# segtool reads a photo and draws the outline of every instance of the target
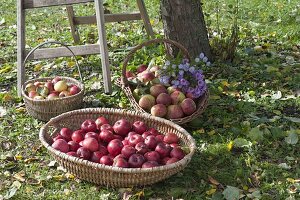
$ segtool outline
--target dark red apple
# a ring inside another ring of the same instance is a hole
[[[129,78],[134,77],[134,73],[130,71],[126,71],[126,77]]]
[[[163,141],[166,143],[170,144],[174,143],[178,143],[179,141],[179,137],[175,134],[176,133],[168,132],[165,136]]]
[[[105,155],[103,156],[102,156],[100,160],[100,164],[109,165],[107,166],[112,166],[113,164],[113,158],[111,156]]]
[[[67,151],[67,155],[73,156],[74,157],[78,157],[77,153],[73,151],[69,151],[68,153]]]
[[[161,164],[166,165],[166,164],[169,159],[172,159],[169,157],[165,157],[161,160]]]
[[[113,139],[112,142],[111,140],[107,146],[107,149],[110,155],[112,155],[114,157],[121,153],[122,147],[123,149],[123,144],[121,140],[117,139]]]
[[[115,137],[113,133],[111,131],[107,130],[104,130],[100,132],[99,137],[102,141],[109,143],[111,140],[115,139]]]
[[[143,164],[146,160],[144,156],[140,154],[132,154],[128,159],[128,163],[130,167],[135,168],[141,168]]]
[[[61,81],[61,78],[60,77],[56,77],[54,78],[53,78],[51,82],[54,84],[58,82],[59,81]]]
[[[88,119],[84,121],[81,125],[81,129],[85,131],[86,132],[96,132],[97,128],[97,126],[94,120]]]
[[[100,161],[101,157],[105,155],[105,154],[102,153],[104,152],[96,151],[94,152],[93,152],[91,157],[90,160],[91,161],[93,162],[100,163]]]
[[[161,159],[162,158],[169,156],[171,149],[171,147],[166,145],[167,144],[162,143],[158,143],[155,149],[155,151],[157,151],[160,155]]]
[[[98,117],[95,121],[95,122],[97,126],[98,130],[101,130],[101,126],[104,124],[109,124],[109,123],[108,119],[103,116]]]
[[[152,127],[147,130],[151,133],[151,134],[155,136],[159,134],[160,134],[158,130]]]
[[[115,133],[114,138],[115,139],[120,139],[122,141],[124,138],[120,135],[116,135]]]
[[[143,133],[142,136],[144,138],[144,140],[147,136],[152,135],[152,133],[148,131],[147,131]]]
[[[92,137],[87,137],[89,138],[84,139],[82,145],[85,148],[91,151],[92,152],[98,151],[99,147],[99,145],[98,140]]]
[[[173,148],[178,147],[180,147],[178,143],[173,143],[169,145]]]
[[[125,145],[129,145],[129,143],[127,138],[126,137],[123,141],[122,139],[122,143],[125,147]]]
[[[134,131],[139,134],[141,134],[145,132],[148,128],[146,124],[144,122],[140,121],[135,121],[132,126],[133,130]]]
[[[148,153],[149,149],[147,145],[143,142],[140,142],[136,144],[135,149],[136,149],[138,154],[142,154],[143,156],[147,151]]]
[[[70,95],[74,95],[80,92],[82,90],[76,85],[74,85],[70,87],[69,91]]]
[[[80,149],[80,145],[78,143],[71,140],[71,141],[68,142],[69,147],[69,151],[74,151],[75,153],[78,149],[79,147]]]
[[[132,131],[131,131],[127,134],[127,138],[128,138],[133,135],[138,134],[136,132]]]
[[[125,119],[121,119],[116,122],[115,123],[113,126],[114,132],[119,135],[124,136],[125,136],[130,132],[132,127],[131,126],[130,122]]]
[[[144,143],[149,147],[147,148],[154,149],[156,147],[157,143],[156,137],[152,135],[150,135],[146,137],[144,141]]]
[[[91,156],[92,153],[87,149],[83,147],[81,147],[77,150],[76,154],[77,152],[78,157],[84,159],[85,160],[89,160]]]
[[[165,136],[161,134],[159,134],[155,136],[158,143],[159,142],[163,142],[164,140],[164,138]]]
[[[88,138],[93,138],[97,140],[99,139],[99,134],[98,134],[95,132],[87,132],[84,137],[85,139]]]
[[[177,158],[179,160],[183,158],[184,158],[185,154],[185,153],[180,147],[176,147],[172,149],[170,153],[170,156],[173,158]]]
[[[61,139],[65,140],[65,138],[59,134],[60,135],[55,136],[53,139],[53,141],[55,141],[59,139]]]
[[[134,146],[140,142],[143,142],[144,140],[144,139],[141,135],[137,134],[134,134],[128,137],[128,139],[129,145]]]
[[[45,87],[47,87],[49,91],[50,94],[53,90],[54,92],[54,85],[51,81],[48,81],[45,83]]]
[[[113,127],[109,124],[104,124],[100,127],[100,131],[107,130],[112,131],[110,132],[114,132],[114,131]]]
[[[84,140],[84,131],[80,129],[81,130],[77,130],[72,133],[71,138],[73,141],[78,143]]]
[[[107,149],[104,145],[100,144],[99,145],[98,151],[101,152],[102,152],[103,155],[107,155],[108,154],[108,150]]]
[[[119,158],[115,160],[114,161],[113,166],[118,167],[124,168],[128,168],[129,166],[128,162],[123,158]]]
[[[174,163],[180,160],[176,159],[178,158],[173,157],[173,158],[168,159],[166,163],[166,165]]]
[[[159,166],[158,162],[154,161],[146,161],[142,166],[142,168],[149,168],[158,167]]]
[[[64,137],[66,141],[68,141],[72,140],[71,136],[73,132],[71,129],[67,128],[62,128],[60,131],[60,135]]]
[[[121,153],[124,157],[128,159],[132,154],[136,153],[136,149],[132,146],[128,145],[126,145],[122,148]]]
[[[140,73],[144,71],[148,68],[148,66],[144,64],[141,64],[137,69],[137,73]]]
[[[57,139],[51,146],[55,149],[60,151],[66,153],[69,151],[69,146],[67,142],[63,139]]]
[[[160,160],[160,154],[158,152],[154,151],[152,151],[145,153],[144,156],[147,161],[154,161],[159,162]]]

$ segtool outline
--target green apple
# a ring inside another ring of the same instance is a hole
[[[65,80],[62,80],[58,81],[58,82],[54,84],[54,90],[60,92],[65,91],[63,90],[67,90],[68,86]]]

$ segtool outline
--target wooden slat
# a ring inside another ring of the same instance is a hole
[[[22,86],[25,81],[25,70],[23,64],[23,63],[25,56],[25,11],[23,8],[23,1],[19,0],[17,2],[17,70],[17,83],[18,95],[21,96],[21,94]]]
[[[41,7],[57,6],[64,5],[68,5],[82,3],[93,2],[93,0],[24,0],[24,9],[38,8]],[[19,0],[17,1],[21,1],[23,0]]]
[[[143,20],[146,31],[149,36],[153,38],[154,36],[154,34],[150,21],[145,5],[144,1],[142,0],[137,0],[137,5],[138,5],[141,16],[141,17]]]
[[[44,48],[36,50],[29,58],[30,60],[37,59],[57,58],[58,57],[67,57],[72,56],[71,52],[67,49],[64,47],[57,47],[55,48]],[[76,55],[86,55],[99,54],[100,50],[99,44],[90,44],[88,45],[70,46],[70,48],[74,53]],[[26,54],[27,55],[28,51]]]
[[[137,13],[132,13],[114,14],[106,14],[104,15],[105,23],[119,22],[124,21],[141,20],[141,16],[139,12],[135,12]],[[74,17],[74,24],[77,25],[92,24],[96,24],[96,16],[80,16],[78,17]]]
[[[74,22],[74,18],[75,16],[73,6],[68,6],[66,7],[69,21],[72,35],[73,38],[75,43],[78,44],[80,41],[80,39],[78,31]]]
[[[107,43],[105,26],[104,11],[103,4],[103,0],[95,0],[96,19],[97,23],[99,40],[101,57],[102,69],[103,79],[105,92],[110,94],[111,92],[112,94],[112,85],[111,78],[110,65],[109,60]]]

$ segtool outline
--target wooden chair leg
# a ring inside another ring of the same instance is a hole
[[[105,26],[104,11],[103,4],[103,0],[95,0],[96,18],[98,28],[98,32],[100,49],[101,57],[102,69],[103,77],[105,92],[107,93],[111,93],[112,91],[111,75],[110,68],[108,53],[108,49],[107,44]]]
[[[17,86],[18,96],[21,96],[22,86],[24,84],[25,80],[25,70],[23,64],[25,56],[25,10],[23,5],[23,1],[17,1]]]
[[[74,40],[74,43],[77,44],[80,42],[79,32],[78,31],[76,26],[74,22],[74,18],[75,16],[73,6],[67,6],[66,8],[67,12],[70,25],[72,36]]]
[[[154,37],[154,34],[150,21],[145,5],[144,1],[142,0],[137,0],[137,4],[141,15],[141,17],[143,20],[145,28],[147,33],[150,37]]]

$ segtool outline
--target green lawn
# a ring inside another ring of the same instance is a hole
[[[94,185],[80,180],[56,165],[38,140],[38,133],[43,123],[27,115],[23,102],[16,94],[17,71],[16,66],[16,1],[8,0],[1,4],[0,13],[0,167],[0,199],[160,199],[233,199],[238,191],[242,199],[300,199],[300,147],[299,143],[300,129],[300,37],[300,3],[296,0],[285,1],[265,0],[241,1],[239,5],[238,23],[239,29],[239,42],[236,58],[232,64],[217,58],[213,66],[204,69],[209,86],[210,95],[209,106],[201,117],[190,123],[185,127],[195,139],[197,143],[197,151],[189,165],[181,172],[162,182],[150,186],[118,189]],[[29,49],[49,38],[72,44],[72,40],[64,7],[56,7],[49,9],[29,10],[27,19],[26,40]],[[78,57],[87,90],[84,107],[126,107],[128,100],[116,85],[112,96],[105,95],[103,91],[99,55]],[[140,21],[124,23],[106,24],[113,80],[120,77],[120,67],[128,48],[148,39]],[[235,1],[231,0],[209,1],[202,1],[213,49],[225,43],[231,32],[231,26]],[[36,77],[57,75],[76,76],[76,69],[71,58],[60,58],[53,60],[42,60],[26,66],[26,78],[31,79]],[[163,37],[162,23],[159,16],[159,1],[145,0],[154,30],[158,37]],[[135,9],[135,1],[107,0],[106,8],[112,12],[131,11]],[[95,25],[79,27],[82,43],[97,43],[97,31]],[[143,51],[136,56],[131,66],[143,62],[149,62],[154,55],[161,55],[161,49],[150,48],[149,51]],[[80,15],[93,14],[93,4],[75,6],[76,13]],[[262,49],[256,50],[261,45]]]

